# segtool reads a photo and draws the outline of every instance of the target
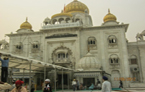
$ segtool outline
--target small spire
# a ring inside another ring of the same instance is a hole
[[[75,0],[73,1],[78,1],[76,0]]]
[[[110,13],[110,9],[108,9],[108,13]]]
[[[26,21],[27,23],[28,19],[26,16]]]

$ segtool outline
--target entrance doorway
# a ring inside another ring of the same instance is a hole
[[[64,85],[68,85],[68,75],[67,74],[63,74],[63,83]],[[58,74],[58,85],[61,85],[62,83],[62,75],[60,74]]]
[[[92,85],[92,82],[95,86],[95,78],[83,78],[84,87],[85,86],[87,86],[88,87]]]

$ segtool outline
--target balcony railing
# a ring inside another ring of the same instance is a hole
[[[54,63],[58,64],[59,63],[70,63],[72,61],[68,58],[55,58],[57,59],[53,59]]]
[[[82,24],[78,22],[73,22],[75,23],[70,23],[58,24],[54,24],[46,25],[42,26],[42,29],[40,30],[47,29],[52,29],[57,28],[61,28],[74,27],[78,27],[82,26]]]

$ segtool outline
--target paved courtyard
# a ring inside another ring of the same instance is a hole
[[[128,91],[110,91],[113,92],[145,92],[145,90],[130,90]],[[102,92],[100,91],[74,91],[77,92]],[[75,92],[73,91],[62,91],[65,92]],[[63,92],[61,91],[56,91],[59,92]]]

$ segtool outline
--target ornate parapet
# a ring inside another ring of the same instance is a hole
[[[56,24],[46,25],[42,26],[42,29],[40,30],[46,29],[50,29],[63,28],[76,27],[81,27],[82,25],[82,24],[78,22],[73,22],[75,23],[68,23],[60,24]]]

